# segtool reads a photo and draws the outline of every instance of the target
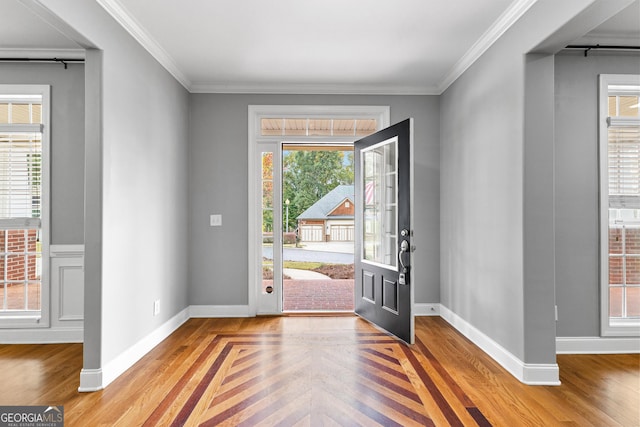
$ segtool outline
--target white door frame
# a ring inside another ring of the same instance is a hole
[[[274,208],[273,219],[274,249],[276,245],[276,236],[282,235],[281,171],[280,162],[281,144],[285,142],[308,143],[320,143],[354,142],[356,138],[343,137],[283,136],[261,136],[261,118],[357,118],[376,118],[378,130],[388,127],[390,122],[390,106],[336,106],[314,105],[249,105],[248,111],[248,256],[247,262],[248,280],[248,307],[250,316],[261,314],[278,314],[282,313],[281,300],[281,289],[276,289],[272,295],[277,301],[266,303],[260,298],[261,294],[262,273],[261,268],[262,244],[261,221],[262,217],[261,176],[259,172],[259,157],[262,151],[259,146],[265,147],[265,151],[273,150],[277,147],[277,156],[274,156]],[[277,285],[274,276],[274,287],[281,286],[281,279]]]

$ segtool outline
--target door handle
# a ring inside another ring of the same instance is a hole
[[[403,240],[401,243],[399,252],[398,253],[398,258],[401,269],[400,270],[398,278],[398,283],[401,285],[407,285],[408,274],[409,268],[404,263],[403,258],[403,254],[409,251],[409,244],[407,240]]]
[[[403,240],[401,243],[400,248],[398,255],[398,259],[401,267],[401,272],[406,272],[407,268],[404,263],[403,258],[403,254],[409,250],[409,244],[407,240]]]

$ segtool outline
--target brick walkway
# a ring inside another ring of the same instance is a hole
[[[336,311],[354,311],[354,283],[353,279],[337,279],[333,280],[284,280],[283,287],[283,311],[311,311],[315,310]]]

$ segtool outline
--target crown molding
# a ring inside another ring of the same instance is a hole
[[[116,0],[96,0],[98,4],[106,10],[116,21],[120,25],[139,43],[181,84],[190,92],[191,82],[179,68],[173,59],[161,46],[154,38],[150,36],[138,21],[133,18],[123,6]]]
[[[438,87],[412,86],[380,85],[347,85],[325,84],[261,84],[257,83],[251,84],[226,84],[194,83],[191,87],[191,93],[247,94],[319,94],[342,95],[439,95]]]
[[[438,86],[438,91],[440,95],[490,48],[498,39],[526,13],[538,0],[517,0],[512,3],[500,16],[492,25],[457,62],[447,74]]]

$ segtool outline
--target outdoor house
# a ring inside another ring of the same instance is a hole
[[[354,185],[339,185],[323,197],[297,217],[298,225],[298,234],[301,242],[317,242],[354,241]]]

